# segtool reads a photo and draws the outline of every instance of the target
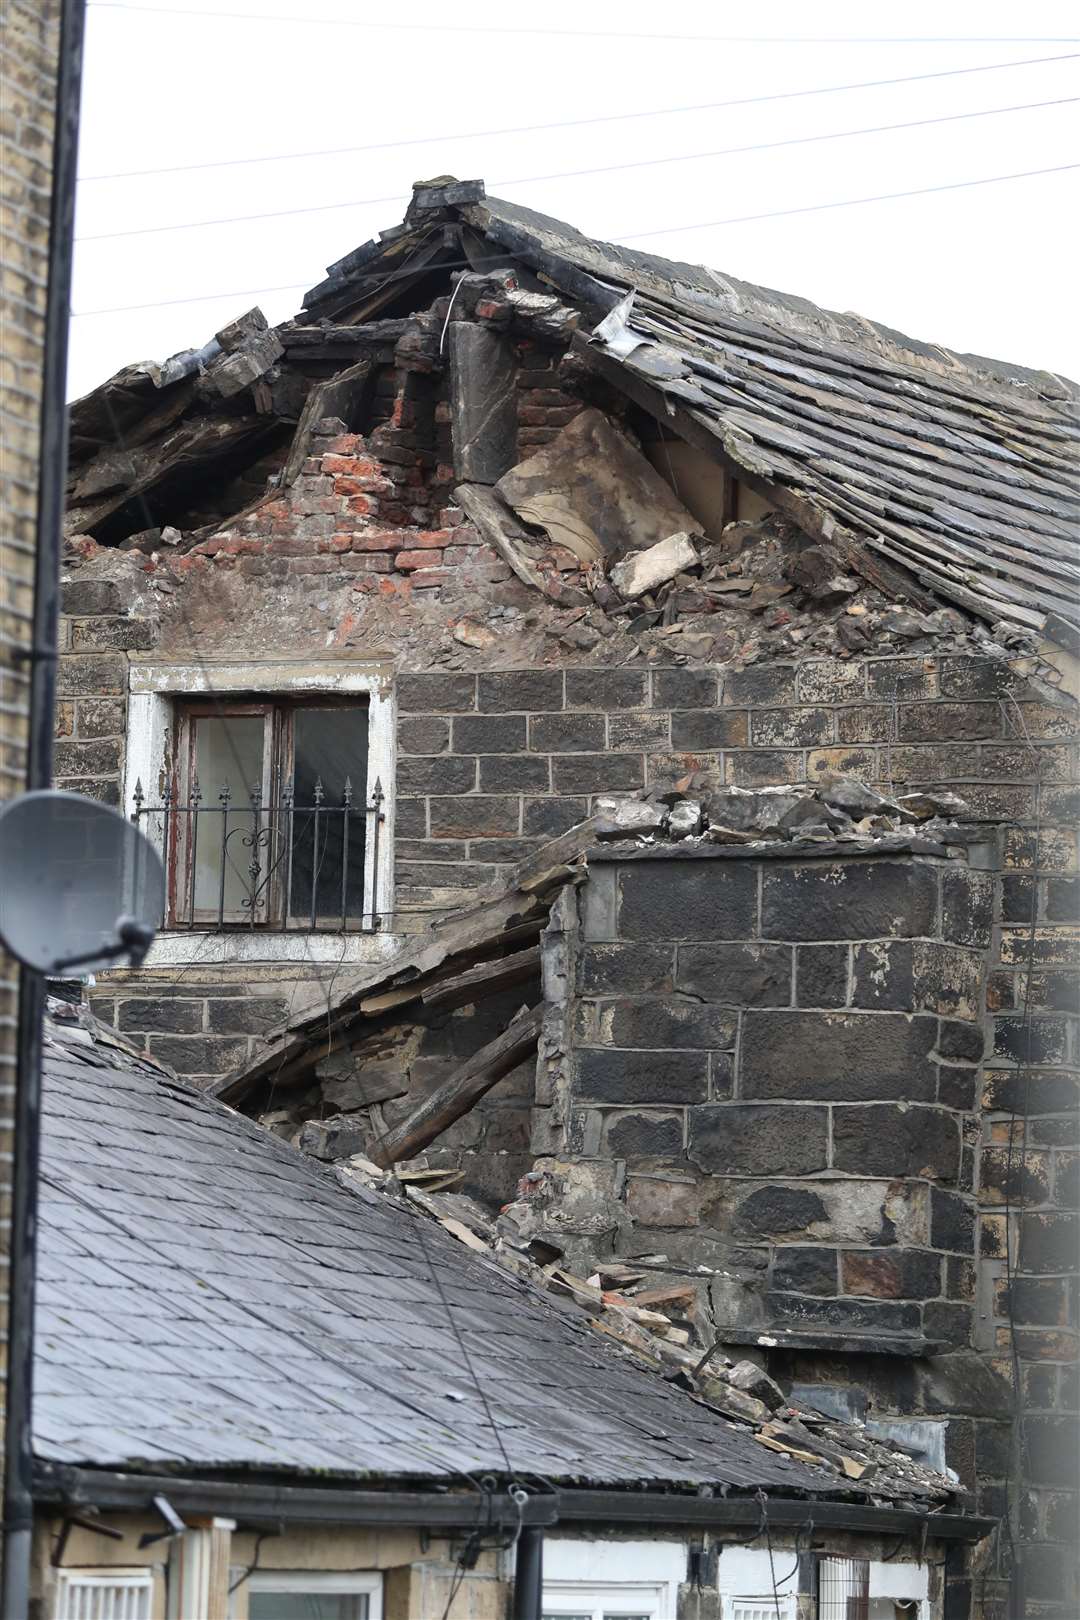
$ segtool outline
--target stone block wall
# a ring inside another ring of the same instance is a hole
[[[795,998],[773,1009],[792,1030],[804,1014],[912,1021],[883,1073],[909,1072],[920,1096],[909,1099],[904,1136],[884,1148],[873,1128],[899,1097],[815,1098],[800,1105],[862,1122],[863,1176],[881,1190],[921,1156],[913,1125],[940,1109],[979,1122],[965,1137],[964,1184],[935,1183],[940,1231],[944,1196],[976,1201],[977,1284],[971,1298],[970,1252],[942,1247],[944,1283],[938,1295],[853,1293],[837,1270],[834,1295],[782,1284],[790,1245],[779,1233],[776,1295],[814,1302],[868,1299],[881,1319],[946,1322],[974,1309],[974,1336],[988,1368],[1017,1390],[1024,1455],[973,1439],[954,1457],[988,1512],[998,1511],[1008,1481],[1021,1478],[1034,1581],[1049,1592],[1069,1559],[1062,1527],[1076,1517],[1077,1330],[1078,963],[1077,827],[1080,811],[1075,709],[1032,684],[1029,660],[928,654],[719,667],[567,667],[432,669],[392,640],[386,650],[397,657],[396,876],[399,929],[419,927],[430,908],[465,901],[520,858],[588,813],[598,795],[666,784],[697,771],[701,780],[756,785],[851,773],[886,789],[949,788],[968,802],[970,824],[987,838],[986,872],[974,874],[968,939],[866,932],[845,937],[760,940],[790,947]],[[85,576],[68,585],[68,638],[60,672],[60,780],[116,803],[120,794],[128,662],[162,655],[155,619]],[[209,990],[197,1015],[185,1007],[183,1027],[136,1030],[149,1038],[199,1041],[172,1049],[179,1066],[206,1079],[230,1067],[233,1040],[252,1048],[259,1034],[226,1030],[212,1002],[289,998],[304,970],[266,967],[189,970]],[[235,525],[235,547],[173,559],[189,603],[212,594],[218,572],[252,567],[251,590],[288,590],[292,567],[368,552],[324,553],[329,534],[298,541],[287,533],[243,536]],[[474,535],[458,557],[458,526],[424,551],[424,567],[398,569],[401,534],[372,511],[354,515],[368,537],[389,534],[384,573],[357,566],[355,579],[421,581],[428,569],[498,570]],[[322,456],[366,461],[358,441],[321,454],[289,499],[302,505],[384,492],[338,489],[337,480],[380,480],[378,468],[323,468]],[[761,1072],[751,1107],[776,1111],[793,1105],[775,1089],[772,1019],[748,1020],[747,1061]],[[160,979],[108,976],[97,987],[115,1019],[121,1003],[159,1000]],[[944,948],[941,1012],[909,1006],[909,985],[932,978],[931,943]],[[634,1208],[664,1193],[662,1182],[631,1171],[609,1124],[605,1149],[633,1184]],[[852,1210],[850,1248],[878,1259],[880,1222]],[[667,1114],[722,1106],[710,1092],[628,1111]],[[948,1049],[906,1045],[929,1017],[953,1029]],[[955,966],[983,948],[989,930],[989,969],[980,991]],[[899,1212],[903,1220],[932,1222],[935,1202],[928,1190]],[[739,1171],[764,1191],[794,1179],[773,1167]],[[691,1224],[664,1229],[666,1253],[686,1252]],[[975,1044],[959,1032],[982,1029],[980,1085],[971,1108]],[[724,1040],[716,1039],[705,1081],[722,1087]],[[877,1287],[912,1290],[927,1285],[912,1274],[879,1280]],[[644,970],[658,941],[639,937],[633,956]],[[832,1174],[845,1142],[834,1138],[818,1180]],[[965,1017],[973,993],[983,998],[979,1026]],[[293,509],[281,522],[340,515]],[[318,496],[304,482],[326,478],[336,487]],[[533,1148],[548,1152],[552,1141],[536,1129]]]
[[[982,989],[989,930],[991,878],[934,857],[752,860],[715,845],[710,849],[593,860],[582,897],[570,1070],[548,1105],[564,1129],[562,1152],[622,1161],[627,1222],[612,1233],[613,1249],[626,1257],[674,1247],[690,1262],[698,1241],[715,1256],[725,1252],[740,1287],[721,1281],[711,1304],[717,1330],[752,1339],[770,1327],[837,1338],[870,1333],[909,1345],[971,1343],[976,1229],[974,1184]],[[542,1138],[552,1141],[553,1125],[540,1117]]]

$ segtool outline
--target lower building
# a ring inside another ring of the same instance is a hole
[[[36,1615],[46,1620],[418,1620],[505,1616],[514,1582],[533,1582],[534,1603],[513,1613],[684,1620],[850,1620],[942,1620],[962,1550],[989,1532],[955,1477],[863,1425],[792,1401],[753,1360],[701,1357],[696,1375],[663,1354],[662,1315],[639,1309],[638,1345],[614,1337],[570,1288],[553,1294],[531,1280],[527,1243],[492,1253],[417,1186],[319,1164],[144,1057],[82,1013],[59,1006],[47,1032],[35,1437]]]

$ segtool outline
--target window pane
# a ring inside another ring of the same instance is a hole
[[[289,915],[300,921],[313,915],[324,924],[346,916],[356,917],[363,911],[365,838],[366,834],[367,707],[346,708],[298,708],[294,715],[294,776],[295,804],[292,835],[292,874]],[[351,789],[351,806],[345,811],[346,782]]]
[[[212,813],[221,810],[220,794],[226,786],[230,793],[228,817],[215,813],[200,815],[196,849],[194,894],[196,911],[217,914],[221,895],[220,882],[223,865],[225,874],[224,915],[247,919],[251,908],[244,905],[251,892],[252,839],[254,820],[251,808],[251,790],[263,784],[264,717],[260,716],[227,717],[201,717],[195,720],[195,771],[201,793],[201,805]],[[259,850],[259,863],[265,875],[267,860],[265,850]],[[181,831],[191,837],[192,828],[181,827]],[[223,836],[225,840],[224,862],[221,855]]]
[[[248,1600],[248,1620],[366,1620],[368,1613],[368,1596],[364,1594],[338,1594],[322,1593],[251,1591]]]

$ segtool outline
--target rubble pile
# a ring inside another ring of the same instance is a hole
[[[918,792],[889,797],[853,777],[837,776],[823,782],[748,789],[733,786],[713,787],[696,772],[679,779],[671,788],[625,798],[609,796],[599,798],[594,805],[599,839],[640,838],[677,842],[746,845],[784,841],[793,843],[865,845],[900,836],[917,825],[920,839],[945,844],[964,842],[955,820],[966,812],[965,802],[951,792]]]
[[[770,1450],[867,1489],[882,1503],[929,1497],[942,1504],[949,1494],[948,1481],[903,1451],[872,1436],[864,1424],[840,1422],[813,1410],[790,1404],[784,1392],[759,1363],[745,1354],[729,1356],[707,1329],[705,1317],[696,1310],[697,1289],[693,1281],[680,1280],[658,1286],[650,1282],[650,1269],[667,1263],[664,1255],[645,1257],[630,1265],[606,1260],[586,1279],[565,1270],[561,1253],[549,1239],[529,1235],[528,1196],[492,1217],[474,1200],[455,1190],[465,1176],[462,1170],[399,1170],[389,1173],[359,1154],[335,1167],[342,1184],[405,1200],[421,1218],[434,1220],[455,1239],[536,1288],[587,1314],[590,1326],[670,1382],[677,1384]],[[539,1167],[526,1181],[540,1182],[548,1172]]]

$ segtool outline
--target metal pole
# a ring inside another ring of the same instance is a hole
[[[66,381],[79,112],[86,0],[61,0],[42,384],[41,416],[27,790],[50,787],[52,775],[62,527],[67,451]],[[17,1084],[14,1113],[11,1250],[8,1314],[8,1364],[5,1396],[3,1566],[0,1612],[8,1620],[27,1620],[33,1531],[32,1461],[33,1326],[40,1143],[40,1074],[45,987],[42,975],[23,968],[20,977]]]
[[[516,1562],[511,1615],[513,1620],[541,1620],[543,1575],[543,1529],[538,1526],[524,1526],[521,1531],[516,1548]]]

